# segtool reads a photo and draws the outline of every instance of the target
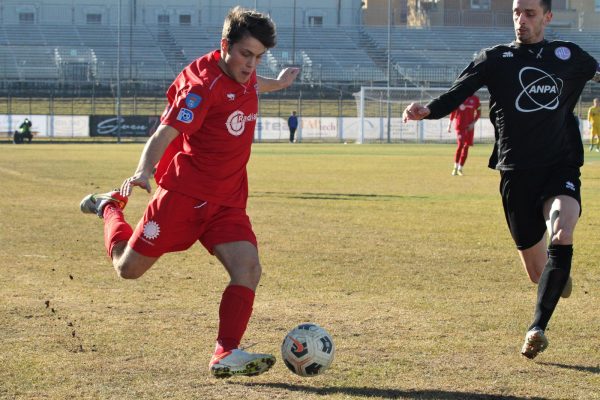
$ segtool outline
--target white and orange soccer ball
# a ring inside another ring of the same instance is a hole
[[[305,323],[299,325],[290,331],[284,339],[281,349],[282,357],[286,365],[291,371],[300,376],[309,377],[318,375],[324,372],[331,364],[334,358],[335,346],[331,335],[323,328],[318,325],[311,323]]]

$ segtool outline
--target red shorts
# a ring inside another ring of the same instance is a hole
[[[460,144],[465,144],[469,146],[473,146],[474,138],[474,129],[468,130],[469,129],[465,129],[463,130],[457,131],[457,142]]]
[[[248,241],[257,247],[257,241],[249,219],[244,209],[227,207],[210,203],[158,187],[143,216],[129,241],[129,245],[137,252],[147,257],[158,257],[165,253],[186,250],[198,240],[212,255],[215,246],[219,244],[240,241]]]

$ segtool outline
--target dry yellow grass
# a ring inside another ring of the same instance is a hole
[[[0,144],[0,298],[0,398],[15,399],[433,399],[600,399],[600,335],[598,329],[600,286],[596,238],[600,223],[600,156],[591,153],[583,170],[584,213],[577,229],[573,274],[575,286],[572,298],[560,302],[548,332],[550,347],[533,362],[520,357],[519,348],[533,311],[535,287],[526,280],[504,222],[497,188],[498,174],[485,167],[490,146],[476,146],[472,150],[464,177],[450,177],[452,145],[312,145],[256,144],[249,169],[251,190],[249,210],[259,240],[264,273],[251,322],[243,344],[257,343],[253,349],[277,354],[286,331],[301,322],[314,321],[332,333],[338,350],[333,366],[323,375],[309,380],[292,375],[279,359],[273,370],[259,377],[215,380],[206,371],[216,332],[218,302],[227,278],[220,264],[198,245],[187,252],[168,255],[137,282],[117,279],[103,251],[101,220],[78,212],[78,202],[85,193],[112,188],[135,169],[142,144],[61,145],[37,144],[18,146]],[[129,221],[136,224],[149,197],[137,190],[126,211]]]

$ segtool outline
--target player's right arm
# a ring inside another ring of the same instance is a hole
[[[178,130],[168,125],[161,124],[147,142],[143,150],[135,173],[124,181],[120,189],[121,194],[125,196],[129,196],[133,187],[137,186],[142,188],[151,193],[151,186],[150,182],[155,166],[161,158],[169,144],[181,133]]]
[[[433,119],[439,119],[449,114],[480,88],[486,84],[487,75],[486,68],[487,54],[484,49],[478,55],[462,72],[448,91],[430,102],[426,105],[422,105],[417,103],[412,103],[403,111],[403,118],[404,122],[410,120]]]

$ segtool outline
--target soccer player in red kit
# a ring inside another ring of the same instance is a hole
[[[276,39],[275,26],[269,17],[254,11],[236,7],[229,12],[224,23],[220,48],[194,61],[181,72],[167,91],[168,105],[161,118],[161,124],[145,145],[135,173],[123,182],[120,189],[108,193],[87,195],[80,204],[82,212],[98,214],[104,221],[105,246],[117,272],[122,278],[135,279],[143,275],[164,253],[186,250],[198,241],[223,264],[231,279],[222,296],[219,311],[219,325],[215,352],[209,364],[210,372],[218,378],[239,375],[254,376],[266,371],[276,362],[273,355],[248,353],[238,348],[252,312],[255,293],[261,274],[256,238],[246,212],[248,185],[246,166],[250,156],[258,109],[258,93],[283,89],[291,85],[299,72],[297,68],[283,69],[276,80],[256,76],[256,68],[267,49],[274,47]],[[159,185],[135,230],[125,221],[123,210],[134,185],[151,192],[150,180],[153,175]]]
[[[448,128],[449,133],[453,122],[454,122],[457,136],[457,148],[455,154],[455,162],[452,174],[462,176],[463,174],[462,170],[467,158],[469,147],[473,145],[474,133],[474,127],[481,114],[480,100],[475,94],[467,98],[463,103],[450,114],[450,122]]]

